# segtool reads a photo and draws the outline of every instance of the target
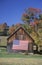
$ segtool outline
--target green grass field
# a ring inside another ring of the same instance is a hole
[[[2,47],[0,50],[0,65],[42,65],[42,55],[36,55],[38,54],[34,55],[27,55],[19,53],[7,53],[5,48],[3,49]]]
[[[21,53],[8,53],[5,48],[1,48],[0,51],[0,58],[41,58],[42,60],[42,55],[37,54],[31,55],[28,54],[28,55]]]

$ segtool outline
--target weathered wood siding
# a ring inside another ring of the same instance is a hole
[[[22,28],[18,30],[14,33],[16,34],[14,34],[7,40],[7,44],[9,44],[9,46],[7,45],[10,52],[12,46],[11,45],[11,41],[13,44],[13,40],[27,40],[29,45],[28,46],[28,52],[32,52],[33,50],[33,44],[34,42],[28,34],[22,29]]]
[[[24,40],[28,40],[32,42],[32,39],[27,35],[23,29],[20,29],[20,30],[16,32],[13,36],[8,39],[8,41],[9,43],[16,39],[18,39],[19,34],[20,35],[23,35],[24,37],[23,41]]]

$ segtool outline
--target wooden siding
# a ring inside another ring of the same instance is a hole
[[[9,43],[16,39],[18,39],[19,34],[20,36],[23,35],[24,37],[25,38],[21,40],[28,40],[32,42],[32,40],[26,33],[23,29],[19,29],[19,31],[18,31],[12,36],[8,39],[8,41]],[[20,40],[20,39],[19,38],[19,40]]]

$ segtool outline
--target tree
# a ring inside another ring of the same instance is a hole
[[[12,34],[14,32],[15,28],[14,24],[10,27],[9,28],[9,34]]]
[[[41,12],[41,10],[36,8],[27,8],[29,9],[25,9],[25,13],[23,13],[22,18],[23,22],[27,25],[29,25],[27,26],[31,25],[35,28],[34,29],[36,33],[38,29],[39,20],[39,16],[41,19],[42,16],[38,14],[42,13]]]
[[[39,19],[42,20],[42,14],[39,14]]]
[[[26,29],[30,29],[28,30],[30,32],[31,37],[34,39],[36,44],[39,46],[39,45],[42,45],[42,11],[40,9],[35,9],[35,8],[29,8],[25,10],[25,12],[23,13],[23,15],[22,15],[22,20],[23,20],[23,22],[25,23],[25,26],[24,26]],[[29,30],[30,30],[30,31]]]
[[[4,36],[5,35],[6,37],[9,27],[6,22],[2,24],[0,24],[0,35],[2,36],[3,35]]]
[[[3,24],[3,35],[5,36],[9,35],[8,34],[9,27],[6,22]]]

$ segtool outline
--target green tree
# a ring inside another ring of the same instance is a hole
[[[3,35],[7,36],[8,34],[7,33],[9,29],[9,27],[6,22],[3,24],[3,29],[4,27],[3,31]]]

